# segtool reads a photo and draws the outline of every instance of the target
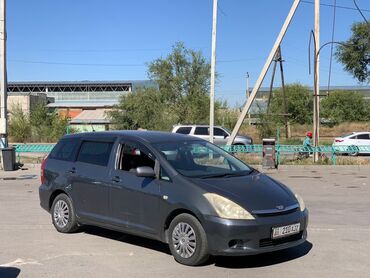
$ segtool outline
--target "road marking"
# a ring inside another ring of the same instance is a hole
[[[8,263],[2,264],[0,266],[5,267],[21,266],[24,265],[43,265],[37,261],[30,259],[22,260],[24,259],[18,258],[16,260]]]

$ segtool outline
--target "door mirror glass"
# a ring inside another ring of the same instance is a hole
[[[136,168],[136,175],[139,177],[148,177],[153,178],[155,177],[155,173],[153,169],[153,168],[146,166],[141,166]]]

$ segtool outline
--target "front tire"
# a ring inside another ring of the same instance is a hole
[[[57,231],[63,233],[72,233],[78,229],[78,225],[75,214],[74,208],[70,198],[65,194],[61,193],[54,200],[51,208],[51,212],[52,222]]]
[[[205,262],[209,258],[207,238],[204,230],[200,222],[193,216],[189,214],[180,214],[174,218],[169,227],[169,245],[171,252],[174,257],[176,261],[182,264],[190,266],[194,266],[199,265]]]

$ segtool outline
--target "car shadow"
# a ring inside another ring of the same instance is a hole
[[[288,249],[267,253],[257,255],[236,257],[229,257],[221,256],[212,258],[213,262],[208,263],[214,263],[215,267],[228,268],[257,268],[269,266],[282,263],[296,259],[304,256],[309,253],[313,246],[313,244],[307,241],[298,246],[293,247]]]
[[[0,277],[3,278],[11,278],[18,277],[21,271],[19,268],[13,267],[6,267],[0,266]]]
[[[170,255],[171,255],[170,249],[169,249],[168,245],[159,241],[154,240],[141,237],[120,232],[93,226],[81,226],[80,231],[88,234],[108,238],[114,240],[119,241],[133,245],[136,245],[145,248],[150,249]]]
[[[216,267],[225,268],[259,268],[282,263],[302,257],[309,253],[313,246],[314,245],[308,241],[306,241],[298,246],[287,249],[274,252],[255,255],[236,257],[218,256],[210,258],[203,266],[214,264]],[[171,255],[170,249],[167,244],[158,241],[137,236],[115,231],[93,226],[84,226],[80,228],[80,232],[86,233],[92,235],[107,238],[125,243],[142,247],[166,254]]]

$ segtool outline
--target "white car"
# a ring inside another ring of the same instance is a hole
[[[339,151],[340,152],[347,153],[350,155],[358,155],[359,153],[364,154],[370,154],[370,132],[353,132],[353,133],[341,136],[334,139],[333,147],[338,147]]]
[[[193,136],[209,141],[209,125],[174,125],[171,133],[179,133]],[[214,126],[214,143],[217,145],[225,145],[227,142],[231,132],[225,128],[220,126]],[[243,146],[252,145],[253,141],[251,137],[245,136],[237,135],[234,140],[233,145],[239,145]]]

